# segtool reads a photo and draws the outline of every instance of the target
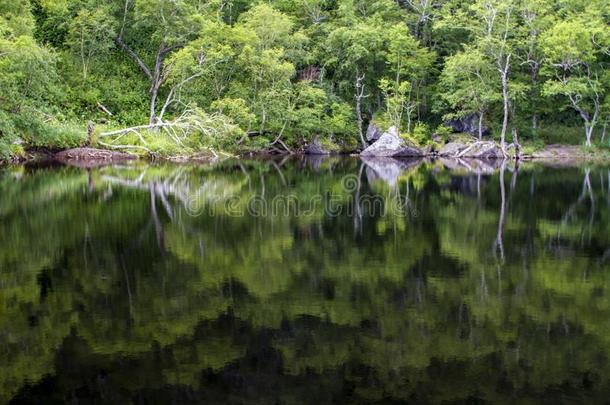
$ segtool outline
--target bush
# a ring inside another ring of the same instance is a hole
[[[15,127],[27,146],[48,148],[53,149],[65,149],[79,147],[86,140],[86,132],[84,128],[80,128],[73,124],[59,123],[47,123],[38,117],[21,115],[15,118]]]
[[[354,109],[349,104],[342,102],[336,102],[331,105],[330,114],[324,117],[324,125],[327,133],[336,137],[337,139],[342,138],[353,137],[357,132],[357,127]]]
[[[560,144],[579,145],[585,143],[585,134],[584,127],[572,127],[557,125],[543,125],[538,130],[534,139],[542,140],[546,144]]]
[[[247,129],[251,123],[256,119],[255,115],[251,113],[246,101],[240,98],[224,98],[211,103],[211,109],[216,110],[221,114],[231,119],[233,123],[234,123],[243,129]]]
[[[418,122],[415,126],[412,132],[403,136],[405,140],[414,142],[417,146],[424,146],[430,143],[431,139],[430,137],[430,133],[428,125],[420,122]]]
[[[452,129],[442,124],[435,129],[434,134],[435,135],[441,137],[442,141],[443,142],[447,142],[447,141],[453,132]]]
[[[372,119],[371,122],[375,125],[380,128],[384,131],[388,130],[392,125],[391,121],[386,113],[382,112],[383,113],[378,113],[374,114]]]

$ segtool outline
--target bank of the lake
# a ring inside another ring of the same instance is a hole
[[[375,142],[371,145],[375,151],[367,153],[367,151],[337,152],[328,150],[316,145],[313,149],[308,147],[296,152],[262,150],[231,153],[210,151],[206,151],[190,154],[167,155],[150,153],[138,154],[113,150],[87,147],[54,151],[46,149],[36,149],[30,150],[11,161],[16,164],[43,160],[53,160],[78,166],[97,166],[136,160],[153,161],[162,161],[178,163],[208,163],[229,158],[271,158],[279,156],[359,156],[378,157],[444,159],[509,160],[525,160],[552,161],[569,165],[575,165],[587,162],[610,162],[610,149],[577,145],[564,145],[556,144],[544,146],[524,144],[517,157],[513,147],[504,154],[499,144],[492,141],[481,141],[471,138],[464,141],[464,137],[460,137],[458,142],[449,140],[444,144],[438,143],[424,147],[398,145],[392,150],[383,150],[375,149]]]

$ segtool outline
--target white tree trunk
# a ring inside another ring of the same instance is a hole
[[[509,103],[508,78],[508,58],[507,60],[505,68],[502,72],[502,84],[503,106],[504,111],[503,116],[503,120],[501,132],[501,138],[500,142],[502,150],[505,150],[506,138],[506,134],[508,125],[509,111]]]
[[[593,123],[587,123],[585,124],[586,142],[586,146],[590,146],[592,145],[591,141],[594,127]]]
[[[364,86],[363,81],[365,76],[364,75],[360,76],[357,76],[355,85],[356,89],[355,100],[356,98],[356,110],[358,126],[359,135],[360,139],[363,149],[366,149],[367,145],[364,138],[363,129],[363,120],[361,108],[361,101],[364,96]]]
[[[537,115],[535,112],[532,116],[532,130],[535,131],[536,131],[537,127]]]

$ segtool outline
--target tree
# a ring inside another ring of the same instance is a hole
[[[608,77],[603,59],[604,55],[610,45],[607,27],[601,20],[585,20],[577,18],[560,22],[544,33],[542,40],[544,52],[548,61],[548,67],[546,71],[549,78],[544,84],[544,94],[548,96],[566,96],[571,106],[580,116],[584,122],[585,130],[585,140],[587,147],[592,144],[593,131],[599,119],[605,91],[608,87]]]
[[[511,66],[511,60],[514,51],[513,46],[509,41],[509,37],[515,28],[515,20],[514,13],[516,12],[514,4],[511,0],[483,0],[475,6],[476,12],[484,23],[484,35],[480,37],[482,48],[486,54],[490,55],[500,76],[503,104],[503,118],[500,139],[500,143],[503,150],[505,149],[505,142],[508,125],[510,108],[510,100],[509,77]]]
[[[201,2],[193,0],[177,0],[169,2],[162,0],[124,0],[124,6],[119,12],[121,22],[118,34],[114,39],[115,43],[137,64],[150,83],[150,99],[149,124],[154,124],[157,117],[157,103],[160,89],[167,79],[168,73],[164,62],[169,55],[184,46],[195,37],[202,27],[203,18],[202,14],[208,11]],[[138,49],[128,45],[129,39],[140,37],[145,34],[148,41]],[[151,64],[146,62],[145,56],[151,55],[155,61]]]
[[[401,0],[399,3],[411,11],[412,16],[410,24],[412,34],[426,46],[432,46],[431,29],[432,22],[438,15],[438,11],[441,9],[442,1],[434,0]]]
[[[463,51],[446,59],[444,68],[439,82],[441,99],[450,106],[453,112],[446,114],[446,118],[463,117],[472,114],[477,114],[479,139],[482,139],[484,117],[491,105],[502,99],[496,85],[494,68],[483,53],[478,48],[468,47]]]
[[[510,83],[510,75],[515,48],[514,37],[516,30],[516,2],[512,0],[478,0],[472,3],[460,3],[457,7],[452,3],[447,4],[444,11],[443,20],[437,24],[437,28],[452,28],[456,30],[465,30],[469,33],[472,45],[477,48],[493,63],[501,89],[503,108],[503,116],[500,137],[500,142],[503,152],[506,148],[506,136],[509,120],[511,96]]]
[[[400,128],[403,112],[406,112],[407,124],[407,132],[411,132],[412,115],[419,102],[414,94],[418,85],[427,74],[433,63],[435,55],[424,48],[420,47],[419,42],[414,38],[403,24],[396,24],[387,31],[387,65],[393,81],[385,80],[380,87],[386,96],[386,102],[389,111],[394,110],[393,116],[399,121],[395,125]],[[393,88],[388,87],[393,82]]]
[[[30,4],[29,0],[0,0],[0,27],[2,27],[5,33],[9,32],[14,36],[32,35],[35,24],[33,17],[30,11]]]
[[[0,161],[4,161],[10,157],[16,147],[13,143],[23,136],[23,127],[35,127],[35,132],[47,130],[40,119],[41,112],[47,109],[54,94],[57,76],[56,65],[56,54],[49,49],[39,46],[31,36],[31,25],[24,25],[32,19],[28,9],[23,7],[23,2],[0,2],[0,8],[4,13],[0,19],[0,86],[1,90],[0,95]]]
[[[367,89],[373,90],[376,86],[375,79],[378,75],[377,70],[385,64],[385,43],[381,22],[377,18],[358,22],[349,27],[338,27],[329,34],[325,47],[328,53],[328,58],[326,62],[326,67],[332,70],[332,76],[342,91],[352,95],[356,103],[356,112],[358,123],[358,130],[362,146],[366,147],[363,132],[362,102],[366,96]]]
[[[103,8],[99,8],[92,11],[85,9],[80,10],[74,19],[72,19],[69,25],[68,44],[80,57],[83,73],[83,79],[86,80],[91,60],[94,56],[102,54],[111,48],[113,43],[112,39],[116,36],[113,24],[110,18],[109,12]]]
[[[529,85],[530,83],[528,108],[531,112],[531,126],[533,132],[538,128],[538,113],[540,98],[540,81],[539,77],[545,58],[540,42],[541,35],[551,26],[555,23],[557,17],[553,12],[552,8],[553,4],[552,0],[534,0],[520,3],[519,12],[522,23],[519,27],[517,50],[517,56],[522,67],[524,67],[529,77]]]

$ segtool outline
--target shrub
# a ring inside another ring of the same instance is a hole
[[[442,141],[445,142],[447,141],[452,133],[452,129],[442,124],[435,129],[434,134],[435,135],[441,137]]]
[[[55,149],[64,149],[78,147],[86,140],[86,132],[84,128],[80,128],[75,125],[67,123],[47,123],[36,116],[30,116],[20,115],[15,118],[15,127],[27,146],[48,148]]]
[[[420,122],[418,122],[415,126],[413,130],[410,134],[406,135],[407,139],[408,139],[416,143],[417,145],[422,146],[427,145],[431,141],[430,137],[430,133],[428,125]]]

